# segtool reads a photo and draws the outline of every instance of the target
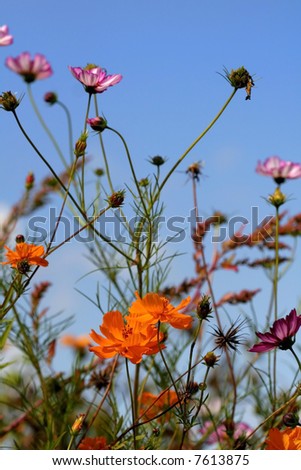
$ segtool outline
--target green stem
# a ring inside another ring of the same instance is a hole
[[[30,101],[35,113],[37,116],[44,130],[48,136],[56,150],[61,160],[65,167],[66,168],[68,168],[68,165],[64,156],[56,140],[48,127],[45,122],[36,104],[32,91],[30,84],[28,84],[27,88]]]
[[[81,192],[81,199],[82,209],[84,213],[85,211],[85,153],[82,157],[82,167],[81,165],[82,171],[80,184]],[[88,119],[92,95],[89,92],[88,99],[87,108],[85,117],[83,134],[85,134],[87,130],[87,119]]]
[[[274,320],[276,321],[278,317],[278,288],[279,274],[278,276],[279,270],[279,207],[276,207],[275,226],[275,261],[274,278],[273,282],[274,298],[274,313],[275,317]]]
[[[73,149],[73,137],[72,124],[71,115],[66,105],[60,101],[58,100],[56,103],[60,106],[61,106],[65,113],[67,118],[68,132],[69,148],[71,164],[73,161],[73,156],[74,158]]]
[[[131,379],[129,371],[128,359],[127,358],[125,359],[126,365],[126,372],[129,390],[130,394],[131,405],[132,419],[133,429],[134,447],[135,451],[137,447],[136,444],[136,429],[134,425],[135,425],[135,410],[136,408],[133,395],[131,384]]]
[[[68,190],[64,184],[48,162],[35,145],[30,138],[23,127],[17,115],[15,110],[12,112],[21,131],[24,136],[40,158],[50,171],[54,177],[60,185],[63,190],[68,193],[68,196],[73,203],[76,208],[86,221],[89,222],[88,216],[82,209],[70,192]],[[103,235],[97,230],[93,227],[90,228],[93,229],[94,233],[98,235],[101,239],[107,243],[116,251],[127,259],[131,264],[135,261],[128,255],[111,242],[107,237]]]
[[[158,332],[157,336],[158,340],[158,346],[160,355],[164,364],[166,370],[169,376],[174,389],[177,395],[178,400],[181,411],[183,414],[183,408],[180,395],[179,394],[177,387],[170,370],[164,356],[160,343],[160,327],[161,323],[159,320],[158,325]]]
[[[293,347],[289,348],[289,349],[292,353],[295,358],[298,365],[300,372],[301,370],[301,363],[297,355],[293,349]]]
[[[230,96],[225,103],[221,109],[215,117],[206,128],[192,143],[180,157],[168,173],[162,182],[159,188],[158,193],[160,193],[170,177],[176,169],[188,154],[205,135],[213,126],[225,110],[233,98],[237,90],[238,89],[234,89]]]
[[[114,189],[111,177],[110,172],[108,161],[106,153],[102,136],[102,135],[99,131],[99,139],[103,157],[104,162],[105,166],[105,170],[108,181],[109,186],[112,193],[114,192]],[[94,96],[94,101],[96,116],[99,116],[99,114],[97,98],[96,93]]]
[[[124,146],[129,164],[134,181],[142,204],[145,212],[146,214],[148,213],[147,209],[141,189],[135,171],[134,167],[129,150],[129,149],[125,140],[123,136],[116,130],[108,126],[107,125],[107,129],[110,130],[118,136],[121,140]]]
[[[273,284],[274,304],[274,318],[276,322],[278,315],[278,288],[279,274],[278,276],[279,268],[279,208],[277,205],[275,208],[276,212],[275,221],[275,264]],[[277,392],[276,383],[277,385],[277,349],[275,349],[273,353],[273,382],[274,410],[276,406]]]

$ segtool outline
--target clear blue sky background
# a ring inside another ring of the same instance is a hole
[[[121,73],[124,80],[101,96],[100,106],[110,125],[120,131],[128,143],[140,179],[153,171],[146,159],[157,154],[167,157],[166,171],[211,120],[231,93],[231,86],[219,75],[225,67],[229,69],[245,66],[255,80],[251,101],[245,101],[245,91],[239,91],[223,116],[200,144],[191,153],[165,189],[164,195],[169,215],[186,215],[192,207],[191,190],[184,172],[190,163],[200,160],[205,162],[205,177],[201,179],[202,195],[200,199],[200,212],[206,216],[216,209],[231,215],[250,216],[252,206],[259,206],[261,218],[272,211],[263,199],[275,189],[273,181],[254,172],[257,161],[276,154],[286,160],[301,161],[300,148],[301,98],[300,87],[301,68],[300,53],[301,4],[299,0],[254,0],[250,2],[215,0],[163,0],[67,1],[11,0],[2,7],[1,24],[8,24],[15,44],[0,49],[0,91],[11,90],[21,95],[27,90],[22,80],[3,65],[7,55],[16,56],[24,51],[44,53],[55,71],[51,78],[33,84],[33,91],[45,118],[66,151],[67,139],[62,113],[58,108],[48,106],[41,100],[46,91],[54,90],[73,113],[75,137],[80,134],[83,126],[87,96],[81,86],[71,75],[67,66],[83,66],[91,62],[106,68],[109,73]],[[71,331],[84,334],[99,324],[99,313],[73,289],[76,281],[91,268],[84,259],[85,249],[71,244],[63,254],[53,255],[48,272],[40,270],[39,279],[58,280],[51,290],[52,310],[65,309],[67,314],[75,314],[76,321]],[[2,169],[0,176],[2,208],[18,199],[25,176],[30,169],[39,177],[45,176],[45,169],[17,130],[11,115],[1,111],[0,128]],[[44,135],[30,107],[26,93],[18,112],[29,133],[59,173],[62,165]],[[280,310],[285,314],[298,303],[300,293],[300,258],[289,272],[280,287]],[[266,279],[257,272],[250,274],[242,269],[241,274],[230,273],[217,281],[218,293],[263,286]],[[117,188],[122,188],[130,179],[121,145],[107,135],[107,143]],[[176,249],[189,252],[185,258],[174,262],[171,280],[181,280],[183,275],[189,277],[194,273],[188,241]],[[285,190],[292,198],[287,207],[292,214],[300,211],[300,180],[285,183]],[[76,284],[82,290],[89,289],[92,297],[96,290],[97,276]],[[270,290],[269,286],[256,300],[257,312],[268,303]],[[95,137],[95,150],[91,140],[92,167],[102,166]]]

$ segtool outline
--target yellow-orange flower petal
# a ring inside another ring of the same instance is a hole
[[[45,254],[43,246],[37,246],[33,244],[29,244],[25,242],[16,244],[15,251],[11,250],[9,247],[5,246],[6,251],[5,255],[8,260],[0,264],[10,264],[12,268],[19,269],[21,263],[27,263],[28,266],[33,265],[37,265],[45,267],[49,264],[47,260],[43,258],[44,254]]]
[[[177,307],[175,307],[169,303],[168,299],[156,293],[148,293],[142,299],[136,291],[135,295],[137,300],[133,302],[129,310],[130,314],[128,319],[131,323],[135,321],[142,323],[154,324],[159,321],[162,323],[168,323],[175,328],[182,329],[187,329],[191,328],[193,319],[191,316],[184,314],[178,312],[186,307],[190,301],[190,297],[183,299]]]
[[[150,325],[129,324],[119,311],[112,311],[105,314],[103,318],[103,323],[100,327],[101,335],[92,330],[90,336],[97,345],[90,347],[90,351],[95,353],[98,357],[105,358],[110,358],[118,354],[128,358],[131,362],[136,364],[141,362],[143,355],[151,355],[159,352],[158,337],[158,331],[154,326]],[[164,335],[160,334],[159,341],[162,341]],[[161,350],[166,346],[160,345]]]
[[[266,450],[301,450],[301,427],[298,426],[294,428],[288,428],[284,430],[280,430],[276,428],[270,429],[266,442],[267,446],[266,445]]]

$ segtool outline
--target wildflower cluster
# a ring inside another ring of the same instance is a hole
[[[159,228],[164,212],[163,190],[171,181],[179,166],[217,121],[239,90],[245,89],[247,101],[255,85],[253,77],[244,66],[224,73],[231,87],[231,95],[212,121],[178,158],[162,157],[160,151],[148,159],[150,172],[137,176],[137,164],[123,135],[112,127],[98,101],[99,95],[123,81],[121,74],[108,74],[105,68],[92,64],[82,67],[66,65],[68,79],[80,82],[78,89],[87,100],[77,138],[73,138],[72,116],[59,94],[49,90],[44,93],[43,102],[50,112],[58,106],[64,111],[67,125],[68,151],[55,138],[40,112],[32,91],[35,82],[53,77],[53,67],[43,54],[26,52],[5,59],[5,67],[20,76],[29,98],[27,102],[10,91],[1,91],[0,107],[16,124],[16,139],[23,139],[47,172],[40,182],[32,168],[27,168],[20,197],[5,216],[0,228],[1,275],[0,336],[1,401],[0,440],[4,446],[21,449],[113,450],[118,449],[194,449],[218,448],[227,450],[260,449],[301,450],[300,395],[299,375],[301,370],[299,332],[301,325],[300,309],[290,298],[284,314],[279,311],[279,283],[294,260],[296,239],[301,235],[301,214],[290,216],[279,210],[290,201],[283,191],[284,183],[301,177],[301,164],[274,156],[254,165],[254,172],[269,177],[276,188],[266,199],[273,214],[246,234],[244,223],[224,238],[218,236],[231,220],[223,211],[215,210],[203,220],[198,200],[204,162],[189,163],[182,173],[191,187],[195,218],[190,232],[192,261],[187,273],[174,267],[175,260],[170,239],[162,239]],[[72,333],[72,317],[55,312],[57,295],[52,294],[54,285],[58,283],[65,301],[70,295],[57,267],[56,259],[73,269],[64,251],[67,244],[83,236],[86,259],[92,264],[87,290],[80,291],[89,306],[79,335]],[[18,112],[28,101],[55,151],[55,157],[42,152],[27,131]],[[232,277],[230,290],[226,281],[215,287],[215,278],[237,276],[242,269],[263,271],[272,284],[268,296],[260,283],[235,289]],[[58,203],[58,216],[40,241],[38,225],[34,224],[34,240],[25,229],[23,235],[16,231],[26,220],[31,231],[34,216],[52,208]],[[107,135],[122,146],[117,163],[107,149]],[[14,43],[8,27],[4,24],[0,29],[0,47]],[[283,360],[290,361],[285,384],[280,384],[279,370]],[[65,371],[61,357],[65,348],[71,348],[72,363]],[[62,234],[64,223],[72,217],[77,225]],[[100,144],[96,167],[92,169],[96,142]],[[122,229],[111,237],[111,220]],[[267,309],[258,303],[264,296],[271,299]],[[209,238],[210,231],[219,239],[214,243]],[[126,167],[131,178],[123,182]],[[54,276],[53,282],[38,276]],[[95,288],[95,296],[91,297],[90,288]],[[48,306],[43,305],[53,295]]]

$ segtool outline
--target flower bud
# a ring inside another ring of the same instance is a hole
[[[244,88],[246,88],[251,78],[252,81],[252,78],[248,71],[247,71],[243,66],[239,68],[234,70],[232,69],[230,73],[226,70],[226,77],[232,86],[237,89]]]
[[[289,427],[293,428],[299,425],[300,425],[299,420],[299,418],[297,414],[292,412],[289,412],[284,415],[282,419],[284,425]]]
[[[98,168],[94,170],[95,175],[99,177],[103,176],[105,173],[105,172],[102,168]]]
[[[279,187],[277,187],[272,195],[270,195],[268,199],[271,204],[277,208],[284,204],[286,200],[286,197],[282,192]]]
[[[148,161],[152,164],[159,167],[159,166],[163,165],[166,161],[164,158],[158,155],[153,157]]]
[[[1,96],[0,94],[0,107],[5,110],[8,111],[13,111],[18,107],[20,103],[22,98],[18,100],[15,95],[10,92],[12,91],[7,91],[9,92],[3,92]]]
[[[205,365],[207,365],[207,367],[212,367],[212,369],[217,362],[218,362],[219,358],[219,356],[216,356],[214,352],[213,351],[209,351],[204,357],[203,360]]]
[[[77,434],[81,431],[85,418],[86,415],[82,413],[77,416],[72,426],[70,431],[73,435]]]
[[[204,294],[201,299],[198,303],[196,312],[199,319],[203,320],[207,320],[212,312],[212,310],[209,296]]]
[[[241,67],[230,72],[229,73],[227,69],[225,69],[225,77],[232,87],[234,87],[236,90],[241,88],[245,88],[247,94],[246,99],[246,100],[250,100],[251,98],[251,89],[254,85],[254,81],[253,81],[252,77],[246,69],[243,66]]]
[[[205,391],[207,388],[207,384],[204,382],[202,382],[198,384],[198,386],[201,391]]]
[[[143,187],[147,187],[149,185],[149,181],[148,178],[142,178],[139,182],[139,186]]]
[[[112,208],[116,208],[121,206],[123,204],[125,195],[125,191],[124,190],[120,190],[120,191],[115,192],[108,198],[108,202]]]
[[[27,190],[31,190],[33,188],[35,179],[34,175],[31,171],[27,176],[25,180],[25,189]]]
[[[78,158],[84,156],[87,145],[88,132],[83,132],[80,137],[77,141],[75,145],[74,154],[76,158]]]
[[[107,123],[106,119],[103,118],[98,116],[98,117],[87,119],[87,123],[94,131],[101,132],[106,129],[107,125]]]
[[[25,241],[25,237],[21,234],[18,234],[15,239],[15,240],[17,244],[22,243],[26,242]]]
[[[52,92],[46,92],[44,96],[44,101],[49,104],[52,105],[58,102],[58,97],[56,93]]]

